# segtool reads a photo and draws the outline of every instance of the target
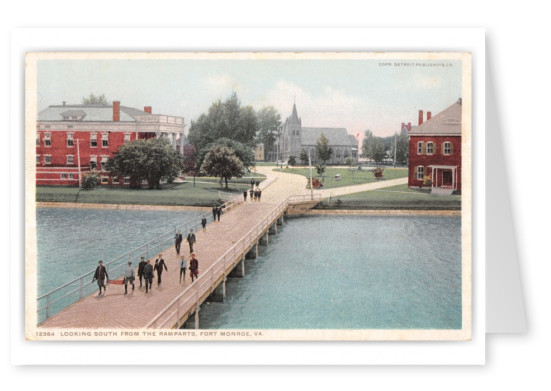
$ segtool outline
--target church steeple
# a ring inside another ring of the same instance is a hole
[[[298,124],[300,121],[298,116],[296,107],[296,103],[294,103],[293,106],[292,114],[290,118],[290,122],[296,124]]]

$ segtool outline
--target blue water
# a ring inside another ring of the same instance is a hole
[[[38,297],[96,268],[97,264],[100,259],[105,263],[192,219],[199,221],[203,213],[199,211],[169,211],[104,210],[88,209],[38,208],[36,216],[37,223],[38,273]]]
[[[264,247],[258,259],[246,260],[246,277],[229,279],[227,285],[227,300],[222,303],[211,302],[202,306],[200,313],[200,328],[221,329],[245,328],[262,329],[460,329],[462,320],[461,279],[461,233],[460,218],[444,217],[412,217],[319,216],[289,220],[277,234],[270,237],[270,246]]]

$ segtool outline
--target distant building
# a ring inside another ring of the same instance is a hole
[[[461,191],[461,121],[462,107],[461,98],[458,101],[433,117],[431,117],[431,112],[427,112],[427,119],[423,122],[423,111],[419,110],[419,125],[410,129],[409,133],[409,168],[408,187],[430,187],[434,193],[445,194],[450,194],[454,191]]]
[[[298,161],[303,148],[307,153],[310,149],[312,163],[314,164],[318,161],[315,150],[318,140],[322,134],[329,140],[329,146],[333,151],[331,158],[327,163],[330,164],[344,164],[347,157],[352,157],[355,163],[357,162],[358,154],[358,143],[354,136],[349,134],[345,128],[324,128],[302,127],[301,119],[298,116],[296,106],[294,103],[291,115],[285,120],[278,143],[279,153],[279,159],[283,161],[287,161],[290,155],[295,156]]]
[[[258,143],[255,148],[254,153],[255,157],[255,161],[264,161],[265,159],[265,155],[264,144],[262,143]]]
[[[175,149],[184,154],[187,142],[184,133],[184,118],[157,114],[152,114],[151,106],[146,106],[143,110],[122,106],[119,101],[114,101],[111,105],[95,104],[61,105],[52,105],[38,113],[36,140],[36,185],[79,185],[79,162],[81,175],[91,170],[99,170],[101,177],[101,183],[105,185],[129,185],[129,178],[111,176],[103,169],[106,162],[125,142],[156,137],[166,138]]]

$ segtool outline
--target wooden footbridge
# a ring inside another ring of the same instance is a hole
[[[300,211],[313,206],[321,200],[321,196],[300,195],[291,196],[280,202],[233,202],[227,212],[221,216],[221,221],[208,223],[206,231],[196,231],[197,242],[193,248],[199,263],[199,278],[192,283],[188,274],[183,282],[179,282],[179,257],[176,253],[174,246],[165,240],[165,247],[161,252],[168,269],[162,275],[162,282],[159,286],[155,275],[152,288],[147,294],[136,278],[136,289],[125,294],[123,285],[108,284],[105,294],[98,296],[97,291],[82,298],[54,315],[48,317],[38,326],[48,328],[178,328],[188,321],[187,326],[199,328],[199,312],[201,304],[206,300],[224,300],[226,293],[225,286],[227,278],[231,276],[240,277],[246,274],[246,258],[257,257],[259,244],[268,244],[269,236],[277,233],[278,225],[282,224],[289,210]],[[189,260],[189,249],[184,240],[180,253]],[[153,265],[158,253],[148,255]],[[110,270],[111,278],[114,273]]]

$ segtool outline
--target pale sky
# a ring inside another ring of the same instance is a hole
[[[401,61],[361,60],[212,60],[177,59],[147,60],[130,59],[126,60],[38,60],[38,109],[42,110],[50,105],[69,104],[78,104],[91,93],[98,95],[104,94],[109,101],[119,100],[121,105],[143,109],[144,106],[152,106],[152,113],[185,117],[187,134],[191,120],[196,120],[201,113],[205,113],[213,102],[219,98],[224,100],[236,91],[242,105],[252,105],[256,110],[268,105],[275,106],[283,120],[290,115],[295,98],[298,113],[304,127],[344,127],[352,135],[370,128],[376,136],[389,136],[399,131],[402,121],[417,126],[418,110],[431,111],[433,116],[457,101],[461,94],[461,65],[459,61],[445,60],[426,61],[414,60]],[[426,64],[445,64],[427,68]],[[382,62],[390,62],[392,66],[382,66]],[[408,66],[398,65],[406,62]]]

